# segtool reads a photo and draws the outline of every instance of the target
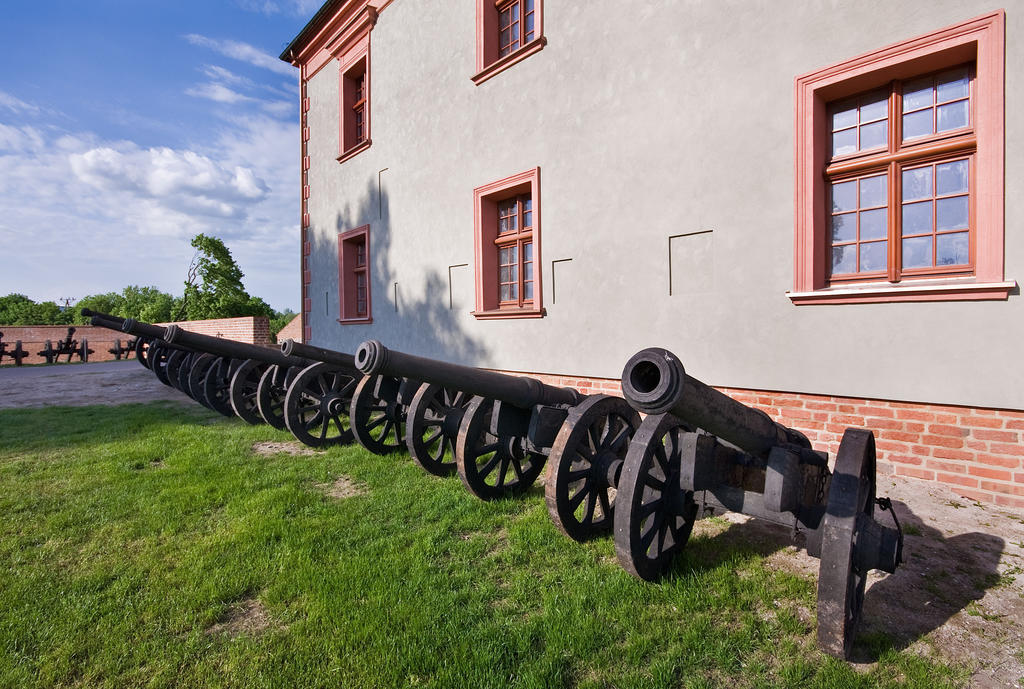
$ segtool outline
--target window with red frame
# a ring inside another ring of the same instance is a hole
[[[972,274],[974,267],[973,163],[977,145],[973,121],[974,65],[967,64],[917,78],[893,81],[887,87],[828,104],[830,160],[826,161],[829,276],[830,284],[871,280],[897,282],[906,277],[941,277]]]
[[[350,232],[339,234],[339,286],[340,318],[342,322],[351,321],[368,322],[371,318],[368,249],[368,226],[364,226]]]
[[[499,17],[499,58],[507,55],[533,40],[536,36],[536,15],[535,0],[511,0],[511,2],[497,2]]]
[[[529,194],[523,194],[497,202],[498,220],[498,232],[495,242],[498,253],[498,279],[499,307],[509,307],[520,308],[532,306],[534,297],[533,224],[532,200]]]
[[[367,142],[369,138],[369,83],[366,57],[357,61],[342,74],[341,151],[342,155]]]

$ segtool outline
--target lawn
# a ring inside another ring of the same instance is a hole
[[[218,417],[200,407],[158,404],[0,411],[0,687],[405,687],[789,687],[958,686],[967,682],[965,669],[897,649],[881,634],[861,641],[879,661],[866,672],[819,653],[814,642],[815,580],[764,565],[764,556],[782,545],[743,537],[743,527],[714,519],[691,542],[666,581],[652,585],[632,578],[617,565],[610,538],[582,545],[566,540],[549,520],[539,487],[522,499],[484,503],[467,494],[457,477],[439,479],[426,474],[403,455],[377,457],[355,446],[304,456],[255,453],[255,442],[290,440],[287,434]],[[334,499],[323,488],[344,476],[362,493]]]

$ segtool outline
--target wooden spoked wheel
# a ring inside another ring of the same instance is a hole
[[[525,438],[517,436],[495,436],[490,431],[490,422],[494,404],[493,400],[475,396],[465,411],[456,442],[456,464],[459,475],[467,489],[480,499],[489,500],[523,494],[535,482],[543,469],[546,456],[525,449]]]
[[[572,409],[557,436],[549,456],[545,495],[548,512],[560,530],[574,540],[583,541],[611,531],[619,478],[625,461],[630,441],[640,424],[640,415],[621,398],[602,395],[588,397],[581,405]]]
[[[188,368],[188,361],[190,357],[190,353],[183,350],[173,350],[167,360],[165,369],[169,384],[177,389],[182,390],[180,379],[182,368]]]
[[[258,425],[265,422],[259,413],[257,398],[260,379],[269,365],[263,362],[250,359],[244,362],[235,372],[231,379],[229,390],[229,400],[235,414],[244,421],[252,425]]]
[[[846,429],[837,454],[822,526],[822,544],[818,586],[818,643],[825,652],[840,658],[848,658],[863,604],[868,570],[858,565],[858,536],[874,512],[876,484],[875,447],[873,433],[864,429]]]
[[[211,366],[204,377],[202,383],[203,395],[210,407],[219,413],[227,417],[234,417],[235,413],[231,405],[229,392],[232,374],[237,365],[235,360],[225,357],[220,357]]]
[[[405,449],[405,428],[407,409],[397,399],[397,391],[401,384],[400,379],[380,380],[382,376],[364,376],[359,383],[352,398],[350,414],[352,429],[356,439],[363,447],[376,454],[382,455]],[[386,399],[378,398],[376,390],[381,386],[395,390],[396,394]]]
[[[455,443],[464,413],[471,400],[471,396],[464,392],[450,389],[434,384],[424,383],[418,390],[409,408],[406,427],[406,444],[415,462],[427,472],[439,476],[451,475],[456,472]]]
[[[173,351],[166,347],[156,346],[150,347],[147,358],[149,362],[149,367],[160,382],[170,387],[171,384],[167,376],[166,366],[169,358]]]
[[[192,364],[198,355],[196,352],[188,352],[182,362],[178,367],[176,383],[172,378],[175,387],[191,397],[191,392],[189,388],[189,377]]]
[[[134,349],[136,358],[141,365],[147,368],[151,368],[148,359],[148,353],[150,349],[150,341],[140,336],[136,338]]]
[[[697,508],[692,492],[680,490],[679,480],[682,458],[681,439],[690,429],[672,415],[647,415],[631,441],[619,481],[614,518],[615,550],[620,563],[627,571],[642,579],[652,581],[661,577],[670,565],[673,555],[684,546],[689,537],[696,518]]]
[[[341,371],[327,363],[317,363],[302,370],[289,385],[284,402],[284,415],[286,426],[295,438],[306,445],[317,448],[352,443],[353,435],[349,421],[349,408],[356,385],[355,378],[349,373]]]
[[[206,353],[194,357],[191,368],[189,369],[186,389],[195,400],[208,408],[213,409],[212,405],[205,399],[203,387],[203,381],[206,375],[209,370],[219,358],[215,355]]]
[[[284,413],[284,403],[288,385],[301,370],[295,367],[284,367],[277,365],[272,365],[262,374],[257,390],[257,408],[264,421],[273,427],[282,430],[287,430]]]

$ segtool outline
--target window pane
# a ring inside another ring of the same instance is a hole
[[[884,120],[863,126],[860,133],[861,139],[860,146],[861,150],[880,147],[886,145],[887,131],[887,121]]]
[[[943,230],[964,229],[968,228],[969,207],[967,195],[958,197],[939,199],[936,203],[936,222],[937,230]]]
[[[534,30],[534,25],[535,15],[531,13],[526,15],[525,20],[525,28],[528,38],[533,34]]]
[[[832,185],[832,208],[833,212],[839,212],[853,210],[857,210],[857,181],[853,181],[838,183]]]
[[[833,133],[832,138],[832,155],[836,156],[849,154],[857,151],[857,129],[851,129]]]
[[[509,231],[509,218],[505,217],[501,217],[499,221],[499,233],[504,233]]]
[[[532,300],[534,295],[533,294],[533,282],[524,282],[524,300]]]
[[[968,192],[968,182],[969,184],[968,163],[967,159],[953,162],[936,165],[936,194],[945,195]]]
[[[961,98],[965,98],[969,96],[968,79],[966,70],[957,70],[939,76],[937,86],[937,98],[938,102],[945,102]]]
[[[941,235],[937,237],[937,265],[961,265],[969,263],[969,233],[964,232],[945,235]]]
[[[524,281],[533,281],[533,262],[526,262],[523,266]]]
[[[903,240],[903,268],[929,267],[932,266],[932,238],[929,236],[925,237],[918,237]]]
[[[854,213],[838,215],[832,217],[832,243],[838,243],[852,241],[856,240],[856,217]]]
[[[903,222],[902,233],[905,236],[932,232],[932,201],[926,201],[918,203],[904,205],[902,218]]]
[[[902,197],[903,201],[907,201],[924,198],[930,198],[933,196],[932,175],[932,167],[926,167],[904,170],[902,177],[903,186],[902,193]]]
[[[510,257],[510,248],[499,248],[499,263],[503,265],[507,265],[511,262]]]
[[[865,178],[860,180],[860,208],[867,208],[879,206],[883,206],[887,204],[887,175],[881,175]]]
[[[525,8],[527,12],[533,11],[534,7],[535,0],[525,0]]]
[[[860,272],[886,270],[887,261],[887,241],[862,244],[860,251]]]
[[[512,17],[513,23],[519,19],[519,4],[517,3],[511,7]]]
[[[968,109],[969,101],[964,100],[944,105],[938,108],[937,132],[941,132],[966,127],[968,124]]]
[[[909,114],[903,116],[903,139],[906,140],[932,134],[932,119],[933,115],[931,109],[927,109]]]
[[[528,242],[523,245],[523,250],[524,262],[531,262],[533,259],[532,242]]]
[[[887,234],[887,209],[883,208],[879,209],[866,211],[860,213],[860,240],[877,239],[885,238]]]
[[[501,266],[499,272],[499,283],[507,283],[511,281],[509,268],[506,266]]]
[[[510,275],[510,282],[514,283],[518,282],[518,265],[513,265],[509,267]]]
[[[500,288],[500,301],[508,301],[512,298],[511,293],[511,286],[506,284],[502,284]]]
[[[931,77],[926,79],[909,83],[905,86],[903,96],[903,113],[932,105],[933,101],[933,89]]]
[[[832,131],[851,127],[857,124],[857,115],[858,111],[856,107],[852,107],[834,112],[832,116]]]
[[[852,273],[856,271],[856,245],[832,247],[832,275]]]
[[[881,95],[876,99],[861,106],[860,113],[860,122],[862,123],[885,118],[887,115],[888,99],[886,95]]]
[[[502,30],[500,36],[500,46],[505,47],[509,45],[511,37],[510,29],[506,28],[507,29]]]

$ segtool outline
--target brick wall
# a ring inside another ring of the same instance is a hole
[[[281,343],[290,338],[299,342],[303,342],[302,333],[302,322],[301,315],[297,315],[277,334],[277,342]]]
[[[876,439],[879,474],[906,476],[944,484],[965,497],[1009,507],[1024,509],[1024,411],[991,409],[805,394],[728,388],[716,388],[740,402],[763,410],[778,422],[801,431],[810,439],[815,449],[826,451],[834,458],[844,431],[849,427],[863,427],[872,430]],[[621,395],[621,383],[617,380],[509,372],[518,375],[529,375],[549,384],[576,388],[584,393]]]
[[[269,319],[265,317],[241,317],[243,318],[202,320],[176,323],[181,327],[191,331],[264,346],[273,347],[269,335]],[[44,348],[47,339],[56,347],[58,341],[66,337],[68,326],[0,326],[3,336],[2,341],[10,346],[5,348],[8,352],[13,349],[17,340],[21,340],[23,348],[31,354],[23,360],[24,364],[44,364],[46,359],[36,354]],[[93,352],[89,357],[89,362],[108,361],[116,358],[106,350],[114,346],[115,340],[120,339],[123,348],[131,336],[98,326],[81,325],[75,327],[74,339],[81,343],[84,338]],[[13,360],[5,356],[2,360],[2,365],[13,365]],[[74,361],[80,360],[75,356]]]

